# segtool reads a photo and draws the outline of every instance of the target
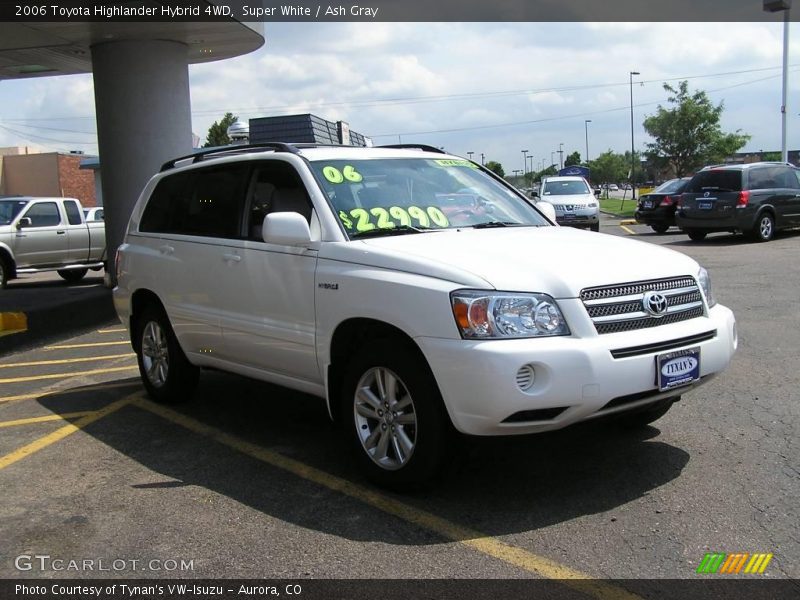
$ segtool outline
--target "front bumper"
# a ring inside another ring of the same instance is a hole
[[[583,227],[589,227],[599,223],[599,214],[597,211],[589,212],[583,212],[577,211],[573,213],[556,212],[556,220],[558,224],[562,226]]]
[[[708,316],[668,325],[616,334],[511,340],[481,341],[443,339],[422,337],[417,340],[433,371],[452,422],[459,431],[473,435],[503,435],[531,433],[557,429],[594,417],[636,407],[667,397],[677,396],[707,381],[727,367],[737,346],[735,320],[732,311],[718,304],[708,312]],[[660,394],[655,382],[655,351],[624,358],[614,358],[610,351],[681,339],[710,331],[717,332],[712,339],[683,347],[700,347],[700,382]],[[534,383],[524,392],[518,385],[518,374],[528,364],[534,369]],[[579,300],[574,300],[573,310],[583,310]],[[561,300],[562,311],[571,302]],[[512,422],[505,421],[514,415]]]

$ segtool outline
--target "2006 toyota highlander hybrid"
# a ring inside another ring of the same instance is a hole
[[[332,418],[341,422],[358,463],[373,482],[400,488],[432,480],[449,460],[456,435],[510,435],[552,430],[615,412],[631,424],[646,424],[662,416],[680,396],[726,369],[738,344],[734,315],[714,299],[708,273],[689,257],[648,243],[557,226],[510,185],[476,163],[425,146],[368,148],[273,144],[208,151],[168,162],[142,191],[117,256],[118,287],[113,290],[117,312],[130,331],[145,388],[156,401],[178,401],[192,396],[201,368],[215,368],[283,385],[324,398]]]

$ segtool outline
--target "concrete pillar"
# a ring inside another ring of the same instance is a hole
[[[191,121],[187,47],[179,42],[156,40],[110,41],[91,46],[99,152],[102,177],[102,196],[104,204],[110,283],[115,285],[114,258],[117,247],[121,244],[130,214],[143,187],[166,160],[191,152]]]

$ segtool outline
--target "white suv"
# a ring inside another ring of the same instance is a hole
[[[631,424],[646,424],[662,416],[680,396],[726,368],[737,345],[734,315],[714,300],[707,272],[685,255],[647,243],[555,226],[515,189],[476,163],[426,147],[355,148],[273,144],[260,147],[236,147],[169,161],[142,191],[117,258],[118,286],[113,293],[120,319],[129,329],[145,387],[155,400],[169,402],[191,397],[201,368],[220,369],[290,387],[323,398],[333,419],[340,421],[361,467],[373,481],[398,488],[434,479],[450,458],[456,432],[475,435],[522,434],[556,429],[599,416],[620,413]]]
[[[544,178],[541,184],[540,199],[553,205],[555,209],[557,224],[590,229],[598,232],[600,227],[599,216],[599,202],[585,178],[578,176],[554,176]]]

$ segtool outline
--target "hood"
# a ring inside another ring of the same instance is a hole
[[[512,291],[544,292],[558,298],[574,298],[587,287],[683,275],[696,276],[699,266],[694,260],[680,253],[652,244],[622,237],[562,227],[519,227],[513,228],[484,230],[466,229],[380,238],[330,245],[319,257],[382,268],[395,269],[448,280],[466,286]]]

